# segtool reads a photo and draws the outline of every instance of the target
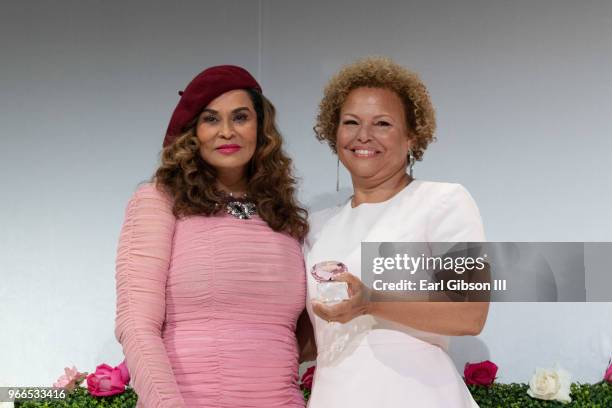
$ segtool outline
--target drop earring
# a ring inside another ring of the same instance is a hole
[[[415,163],[415,158],[411,148],[409,151],[408,159],[409,175],[412,179],[413,177],[413,167]]]
[[[336,184],[336,191],[339,192],[339,155],[337,155],[337,172],[336,177],[337,175]]]

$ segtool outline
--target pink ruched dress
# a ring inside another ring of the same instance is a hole
[[[226,214],[213,216],[194,216],[176,219],[173,215],[171,199],[150,184],[139,188],[128,204],[120,237],[116,267],[117,293],[116,337],[122,345],[131,377],[131,383],[138,395],[138,407],[156,408],[198,407],[217,408],[258,407],[305,407],[298,385],[298,352],[295,331],[296,322],[305,305],[305,271],[300,243],[286,234],[274,232],[258,215],[245,221]]]

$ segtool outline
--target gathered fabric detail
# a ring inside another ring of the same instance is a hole
[[[298,353],[295,331],[296,322],[305,305],[305,274],[301,248],[298,242],[287,234],[275,232],[260,218],[240,219],[224,214],[213,216],[193,216],[176,219],[172,214],[172,201],[152,185],[145,185],[136,192],[128,204],[117,255],[117,313],[115,333],[124,350],[133,385],[139,397],[138,407],[305,407],[298,385]]]

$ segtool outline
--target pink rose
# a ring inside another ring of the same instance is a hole
[[[498,368],[496,364],[488,360],[477,363],[466,363],[464,371],[464,376],[466,384],[470,385],[474,385],[489,386],[494,382]]]
[[[604,375],[604,381],[605,381],[612,384],[612,359]]]
[[[96,367],[96,371],[88,376],[87,377],[87,387],[90,394],[96,396],[109,396],[121,393],[125,391],[125,386],[129,381],[130,377],[124,360],[119,366],[113,368],[106,364],[102,364]]]
[[[302,389],[309,389],[309,391],[312,387],[313,380],[316,367],[317,366],[311,366],[306,370],[302,376],[301,381],[301,385]]]
[[[65,371],[64,375],[60,376],[57,380],[53,385],[53,387],[60,388],[64,388],[70,391],[86,377],[86,373],[80,373],[74,366],[71,368],[65,367],[64,370]]]
[[[130,376],[126,363],[124,359],[117,367],[120,371],[122,380],[126,385],[128,384],[130,380]]]
[[[59,388],[63,388],[65,387],[69,384],[70,380],[69,379],[66,375],[63,375],[59,377],[53,385],[53,387]]]

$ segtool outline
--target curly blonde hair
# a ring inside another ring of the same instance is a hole
[[[255,153],[247,168],[248,187],[247,194],[256,204],[258,214],[274,231],[285,232],[302,242],[308,231],[307,211],[298,204],[294,196],[296,180],[292,175],[292,162],[282,149],[282,138],[275,124],[275,109],[271,102],[256,90],[247,89],[257,115],[257,141]],[[161,164],[152,179],[156,186],[171,195],[174,200],[173,214],[178,217],[201,214],[210,215],[219,213],[224,207],[224,194],[216,188],[216,170],[201,157],[199,140],[196,134],[197,115],[184,132],[171,144],[164,148],[161,154]]]
[[[324,90],[324,95],[319,105],[319,110],[314,129],[317,140],[327,142],[332,151],[337,154],[336,135],[339,123],[341,109],[349,93],[356,88],[365,87],[388,89],[396,93],[401,99],[403,103],[409,132],[409,137],[413,140],[412,151],[416,160],[421,160],[425,149],[435,138],[434,134],[436,127],[435,112],[427,89],[417,74],[404,68],[388,58],[380,57],[369,57],[355,62],[344,67],[330,79]]]

